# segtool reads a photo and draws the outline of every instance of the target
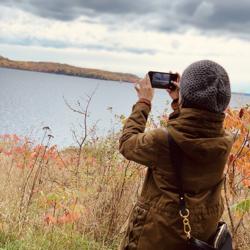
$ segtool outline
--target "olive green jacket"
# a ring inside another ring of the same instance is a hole
[[[208,241],[209,237],[214,233],[224,208],[221,196],[221,191],[224,168],[234,139],[224,131],[223,124],[225,113],[217,114],[202,110],[189,108],[182,108],[171,114],[168,123],[167,128],[158,128],[145,132],[145,127],[150,109],[150,105],[142,102],[137,102],[133,107],[132,113],[124,126],[119,148],[120,152],[128,159],[144,165],[148,167],[141,195],[136,204],[131,214],[127,231],[124,239],[121,244],[121,249],[162,250],[182,250],[186,249],[186,244],[182,221],[179,215],[178,206],[178,191],[176,181],[175,173],[170,162],[167,134],[169,132],[184,152],[184,157],[182,169],[183,186],[185,191],[186,205],[190,211],[190,220],[192,231],[192,235],[204,241]]]

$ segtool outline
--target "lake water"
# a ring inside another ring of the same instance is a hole
[[[53,142],[61,146],[67,146],[73,144],[72,129],[79,130],[79,124],[83,124],[83,121],[79,115],[71,111],[65,103],[64,98],[74,107],[77,107],[77,100],[80,100],[84,108],[86,104],[87,95],[91,95],[95,89],[96,90],[89,107],[89,111],[90,115],[88,119],[89,128],[96,123],[96,131],[99,136],[105,135],[111,129],[118,130],[122,125],[116,121],[114,116],[123,114],[126,116],[130,115],[132,105],[136,102],[137,96],[132,84],[68,76],[0,68],[0,84],[1,88],[0,97],[0,134],[10,134],[15,133],[22,136],[26,135],[39,141],[42,135],[42,127],[49,126],[54,137]],[[164,90],[156,90],[153,102],[153,108],[152,113],[155,115],[159,114],[166,108],[167,104],[170,100],[167,94]],[[234,94],[230,105],[237,108],[243,104],[250,103],[250,95]]]

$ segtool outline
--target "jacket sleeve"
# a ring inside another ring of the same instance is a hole
[[[166,130],[161,128],[152,130],[145,132],[145,128],[149,113],[151,109],[150,105],[142,101],[138,101],[133,107],[131,114],[124,125],[122,135],[119,141],[119,151],[126,159],[131,160],[143,165],[150,166],[154,165],[158,159],[159,149],[162,145],[162,144],[166,139]],[[175,119],[179,114],[179,108],[178,101],[172,101],[171,105],[174,111],[174,112],[170,114],[169,119]]]
[[[144,132],[149,112],[151,108],[148,104],[141,102],[137,102],[133,107],[132,112],[125,124],[123,130],[122,135],[119,141],[119,150],[122,155],[129,160],[131,160],[143,165],[150,166],[156,162],[157,158],[157,149],[158,148],[154,147],[155,142],[154,137],[155,130],[147,131],[149,132]]]

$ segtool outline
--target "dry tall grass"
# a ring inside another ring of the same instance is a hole
[[[20,138],[15,135],[1,135],[0,140],[0,248],[2,249],[116,249],[126,227],[126,222],[132,207],[140,192],[145,172],[144,167],[124,159],[118,152],[118,143],[119,133],[110,135],[103,139],[93,138],[85,141],[79,154],[79,148],[67,148],[59,151],[56,146],[51,145],[53,139],[48,128],[44,127],[44,139],[38,146],[27,138]],[[249,249],[250,239],[249,213],[250,205],[249,195],[250,177],[249,127],[250,121],[249,110],[245,108],[240,111],[228,111],[225,126],[235,133],[235,144],[229,159],[227,171],[227,181],[225,185],[225,217],[232,231],[234,238],[235,249]],[[151,125],[164,124],[167,115],[163,115],[159,123],[151,121]]]

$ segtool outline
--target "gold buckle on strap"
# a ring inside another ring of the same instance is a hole
[[[183,220],[183,228],[184,232],[186,235],[187,239],[190,239],[191,237],[191,228],[189,220],[189,218],[188,218],[190,213],[188,209],[186,207],[184,211],[180,210],[179,213],[181,217]]]

